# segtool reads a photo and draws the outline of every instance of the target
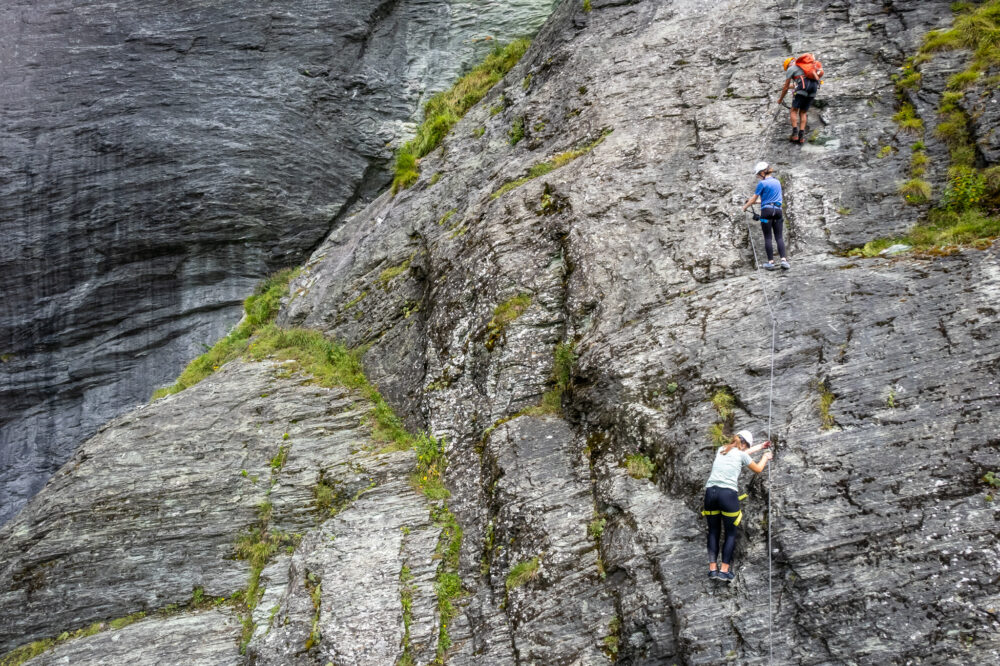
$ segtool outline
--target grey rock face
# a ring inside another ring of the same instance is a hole
[[[239,303],[270,270],[300,263],[351,206],[370,197],[387,182],[384,165],[419,104],[500,41],[534,31],[551,10],[553,0],[490,2],[403,0],[252,2],[186,2],[75,3],[64,0],[18,1],[0,7],[0,76],[4,81],[0,175],[0,274],[5,282],[0,307],[0,523],[10,518],[98,425],[144,400],[239,318]]]
[[[113,422],[85,444],[51,481],[35,502],[0,531],[4,558],[0,570],[0,653],[37,638],[50,637],[100,621],[190,602],[194,588],[202,587],[206,597],[228,597],[248,584],[248,563],[234,558],[237,536],[259,522],[260,504],[270,503],[270,529],[301,536],[325,519],[316,509],[314,490],[321,477],[346,502],[391,477],[396,480],[414,465],[412,452],[378,455],[367,452],[372,448],[368,427],[362,424],[371,405],[342,390],[331,390],[305,383],[282,364],[233,363],[192,389],[141,408]],[[277,470],[274,463],[283,448],[287,450],[285,463]],[[269,572],[264,580],[279,579],[278,572]]]
[[[800,664],[996,660],[997,546],[985,528],[999,516],[980,477],[1000,464],[997,430],[997,250],[968,251],[943,259],[848,260],[837,251],[910,228],[920,210],[904,206],[895,188],[906,177],[908,141],[891,122],[894,101],[889,76],[928,30],[950,22],[946,3],[843,3],[810,13],[798,34],[798,14],[774,2],[722,7],[693,3],[594,3],[589,15],[572,2],[562,5],[523,62],[422,166],[423,177],[411,191],[378,201],[327,239],[300,280],[283,321],[317,327],[353,344],[374,343],[365,356],[371,373],[416,420],[451,438],[453,500],[466,528],[469,642],[455,651],[460,663],[591,659],[577,641],[604,649],[623,663],[764,663],[773,648],[775,661]],[[708,585],[701,499],[712,456],[708,428],[720,419],[709,398],[724,386],[737,398],[730,428],[746,427],[774,438],[781,448],[770,484],[753,480],[737,557],[737,581],[726,590]],[[567,441],[592,455],[592,505],[607,524],[599,542],[605,581],[578,558],[577,588],[501,606],[499,582],[518,561],[586,529],[577,514],[549,524],[561,488],[578,478]],[[491,427],[533,405],[552,387],[553,347],[560,341],[574,342],[578,357],[562,410],[576,435],[547,443],[568,458],[543,484],[498,463]],[[754,186],[751,165],[761,157],[775,165],[784,183],[791,273],[756,276],[750,240],[761,253],[760,230],[737,211]],[[812,143],[794,147],[786,141],[786,112],[772,104],[780,84],[780,63],[788,49],[815,51],[828,67],[821,112],[810,115]],[[589,153],[500,197],[492,195],[553,156],[593,143],[607,127],[615,131]],[[532,295],[531,305],[490,344],[495,308],[518,292]],[[475,569],[497,533],[514,536],[516,555],[492,562],[487,576]],[[628,478],[621,466],[630,453],[644,453],[658,465],[653,483]],[[763,288],[778,315],[773,405],[769,411],[770,325]],[[943,182],[948,154],[928,130],[932,182]],[[768,634],[767,521],[772,525],[774,634]],[[833,395],[831,428],[824,428],[818,405],[820,384]],[[408,272],[378,289],[379,272],[412,257]],[[935,61],[942,82],[965,63],[958,53]],[[508,132],[521,117],[526,138],[511,147]],[[934,126],[933,72],[924,121]],[[718,69],[719,43],[730,47],[726,69]],[[899,143],[899,152],[879,160],[880,147]],[[552,598],[565,601],[562,612],[548,613]],[[617,623],[608,623],[607,590]],[[538,637],[550,637],[540,658]]]
[[[593,2],[589,14],[576,2],[562,2],[523,60],[456,128],[440,150],[422,159],[420,181],[394,198],[384,195],[333,230],[294,283],[280,322],[317,328],[352,345],[367,345],[365,369],[410,423],[448,438],[450,503],[464,530],[459,571],[464,593],[445,660],[458,664],[720,664],[989,663],[1000,661],[998,507],[981,477],[1000,468],[1000,318],[1000,247],[939,257],[845,258],[842,249],[909,229],[922,210],[903,205],[896,186],[906,178],[908,138],[896,132],[891,74],[930,28],[948,25],[948,2],[832,2],[802,20],[792,3]],[[405,562],[415,575],[411,637],[417,664],[433,659],[438,631],[432,583],[437,526],[404,480],[413,456],[379,460],[361,452],[353,460],[367,467],[354,484],[377,483],[337,517],[296,528],[309,515],[307,487],[296,485],[275,509],[275,520],[306,533],[294,553],[269,565],[250,656],[259,663],[396,663],[405,629],[399,572]],[[732,585],[708,581],[701,499],[714,451],[708,431],[720,422],[726,432],[745,427],[777,442],[777,461],[766,475],[748,478]],[[760,157],[774,164],[783,180],[792,271],[776,274],[754,271],[761,231],[737,210],[755,185],[749,171]],[[817,140],[800,148],[785,141],[785,111],[775,107],[782,58],[806,44],[827,67],[822,113],[809,115]],[[2,534],[5,553],[56,542],[44,522],[87,475],[69,465]],[[262,370],[236,365],[189,392],[135,413],[186,405],[185,414],[219,410],[214,393],[228,395]],[[934,61],[920,104],[932,109],[949,72],[965,66],[956,54]],[[41,636],[69,629],[40,602],[17,621]],[[345,455],[318,443],[292,449],[287,475],[298,453],[306,470]],[[944,180],[948,162],[926,113],[930,181]],[[555,409],[556,347],[573,345],[568,382]],[[300,410],[297,384],[262,400],[288,418]],[[630,477],[624,463],[636,453],[656,464],[651,480]],[[23,604],[24,578],[5,577],[0,598]],[[501,195],[499,190],[548,160],[560,166]],[[710,400],[722,388],[733,395],[732,415],[722,417]],[[358,426],[348,420],[325,428],[350,440]],[[524,313],[502,318],[504,306],[520,295]],[[59,552],[81,556],[67,528]],[[536,557],[539,568],[524,580],[512,576]],[[128,484],[119,475],[107,483],[128,498]],[[519,118],[526,135],[512,146],[511,130]],[[776,317],[772,390],[771,303]],[[110,585],[97,576],[84,596]],[[729,49],[726,68],[719,70],[720,44]],[[123,613],[141,609],[135,599],[119,606]],[[43,577],[32,594],[48,595]],[[235,427],[221,418],[212,430]]]
[[[107,664],[142,663],[181,666],[185,664],[201,664],[219,666],[236,666],[244,662],[234,647],[240,636],[240,626],[238,620],[228,613],[212,610],[165,618],[150,618],[116,631],[106,632],[67,643],[26,662],[31,666],[56,666],[66,664]]]

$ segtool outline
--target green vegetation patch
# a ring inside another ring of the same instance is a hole
[[[626,459],[625,468],[629,475],[637,479],[651,479],[655,471],[656,467],[652,460],[643,454],[637,453],[629,455]]]
[[[435,589],[438,598],[439,632],[435,664],[444,664],[446,654],[451,645],[451,641],[448,627],[457,614],[456,602],[463,596],[464,592],[458,572],[460,553],[463,533],[458,521],[443,502],[432,510],[431,517],[442,530],[435,555],[441,560],[435,583]]]
[[[603,142],[614,130],[606,128],[597,139],[579,148],[564,152],[557,155],[550,160],[534,165],[529,169],[526,176],[506,183],[491,195],[491,199],[494,200],[534,179],[545,175],[587,154]]]
[[[411,630],[413,618],[412,604],[414,591],[414,578],[409,567],[405,563],[400,570],[400,598],[403,616],[404,628],[404,634],[402,642],[403,652],[397,662],[397,666],[414,666],[415,660],[412,652],[411,635]]]
[[[504,333],[507,326],[521,316],[532,303],[532,296],[527,293],[519,293],[496,306],[493,316],[487,325],[486,332],[486,349],[491,349]]]
[[[444,439],[438,439],[426,433],[422,433],[415,440],[415,446],[417,457],[417,466],[412,478],[413,485],[431,500],[442,500],[448,498],[450,494],[443,482],[443,477],[447,464]]]
[[[608,629],[608,635],[604,637],[603,641],[604,651],[610,658],[615,659],[619,651],[620,636],[621,630],[621,620],[616,616],[609,622]]]
[[[412,255],[400,264],[392,267],[387,268],[381,272],[378,278],[378,282],[384,290],[388,290],[388,286],[391,281],[408,270],[414,255]]]
[[[530,40],[518,39],[505,46],[494,49],[483,62],[457,81],[450,90],[436,94],[424,105],[424,119],[415,137],[402,146],[397,154],[394,180],[392,184],[393,194],[412,185],[419,177],[418,159],[428,154],[438,146],[451,129],[469,109],[482,99],[486,94],[519,60],[529,47]]]
[[[245,316],[236,328],[207,352],[198,357],[187,366],[173,385],[156,390],[152,396],[152,400],[176,393],[196,384],[216,371],[226,363],[240,357],[246,350],[250,343],[250,338],[258,331],[273,321],[279,310],[281,299],[287,294],[289,282],[298,274],[299,269],[286,269],[268,278],[258,286],[254,293],[244,301]]]
[[[830,410],[835,397],[823,381],[817,382],[817,389],[819,398],[817,403],[823,429],[831,429],[836,424]]]
[[[520,562],[512,567],[506,578],[505,584],[508,591],[525,585],[529,582],[537,578],[540,567],[540,557],[536,556],[529,560]]]

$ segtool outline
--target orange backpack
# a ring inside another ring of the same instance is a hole
[[[800,56],[795,60],[794,65],[800,68],[803,72],[805,77],[814,80],[818,81],[823,77],[824,73],[822,65],[811,53],[807,53]]]

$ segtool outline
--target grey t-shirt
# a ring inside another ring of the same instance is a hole
[[[718,450],[706,487],[715,486],[731,489],[738,492],[738,478],[743,468],[753,461],[747,453],[736,448],[731,449],[728,454],[722,455],[723,447]]]
[[[804,76],[804,72],[799,66],[792,64],[786,71],[786,80],[796,76]]]

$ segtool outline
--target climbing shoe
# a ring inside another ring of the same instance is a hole
[[[788,261],[783,259],[780,261],[780,265],[781,269],[785,270],[789,270],[790,269],[790,265]]]
[[[771,270],[769,271],[777,270],[777,268],[772,261],[769,261],[763,264],[763,268],[766,270]]]
[[[734,579],[735,575],[732,571],[727,572],[723,572],[719,571],[717,578],[720,582],[728,584],[730,582]]]
[[[710,580],[714,580],[719,578],[720,571],[716,570],[710,570],[708,576]]]

